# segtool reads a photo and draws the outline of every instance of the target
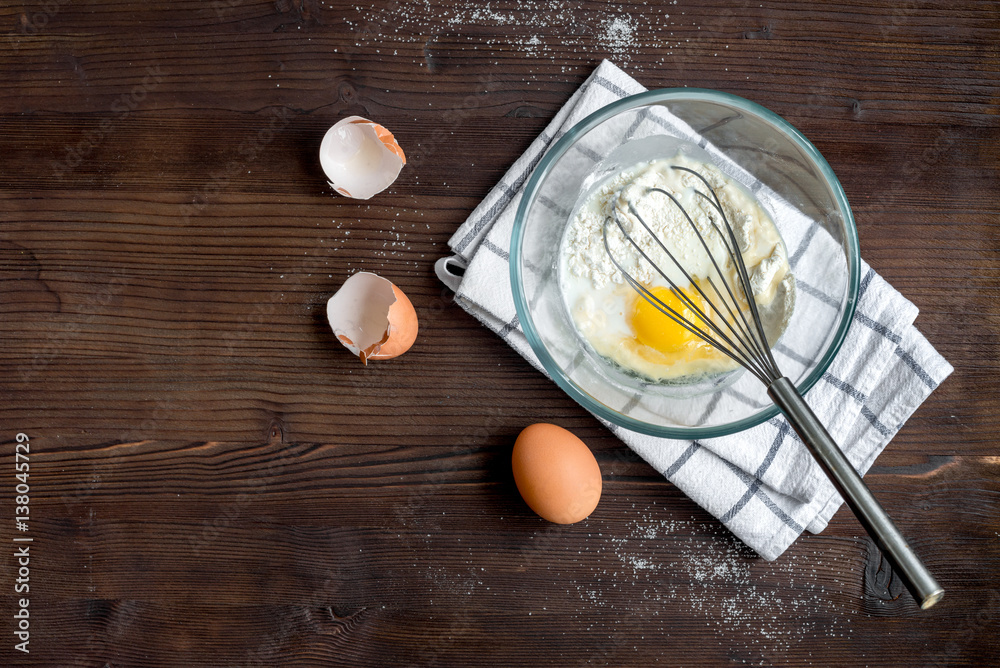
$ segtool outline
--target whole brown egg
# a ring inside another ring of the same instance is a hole
[[[599,465],[588,447],[576,435],[554,424],[538,423],[525,428],[516,439],[512,455],[512,469],[517,488],[529,507],[542,518],[558,524],[569,524],[582,520],[591,514],[598,504],[602,490],[602,479]]]

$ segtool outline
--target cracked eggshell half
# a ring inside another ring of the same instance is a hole
[[[322,141],[320,149],[320,163],[332,187],[340,194],[354,199],[368,199],[386,188],[394,182],[406,161],[404,153],[392,134],[381,125],[359,116],[350,116],[339,121],[328,130]]]
[[[375,274],[367,272],[358,272],[349,277],[335,294],[328,300],[327,314],[330,325],[339,341],[366,364],[368,359],[391,359],[404,353],[414,344],[418,330],[417,316],[413,306],[404,293],[390,281]]]

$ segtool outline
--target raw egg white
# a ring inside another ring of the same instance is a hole
[[[418,330],[417,316],[411,302],[399,288],[386,279],[370,272],[359,272],[352,275],[328,301],[327,314],[330,325],[339,341],[366,364],[368,359],[388,359],[396,357],[407,351],[414,344]]]
[[[602,491],[602,479],[599,465],[588,447],[571,432],[553,424],[539,423],[525,428],[516,439],[512,455],[512,469],[517,488],[529,507],[542,518],[557,524],[571,524],[588,517],[597,507]]]

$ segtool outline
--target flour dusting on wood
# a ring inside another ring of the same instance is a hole
[[[424,43],[426,52],[437,41],[461,42],[461,49],[482,50],[486,56],[493,47],[512,48],[532,57],[558,53],[564,59],[567,52],[578,53],[587,58],[598,55],[611,59],[619,65],[641,71],[642,67],[633,60],[642,52],[672,55],[675,51],[691,47],[691,34],[701,28],[680,13],[675,1],[670,5],[643,4],[634,6],[628,11],[589,10],[580,3],[566,0],[480,3],[468,0],[438,5],[427,0],[394,3],[387,8],[356,6],[357,17],[345,19],[345,23],[355,32],[357,48],[375,47],[380,54],[382,48],[408,43]],[[529,36],[515,34],[524,26],[531,26],[533,34]]]
[[[774,563],[763,560],[719,524],[691,519],[663,518],[663,510],[654,505],[636,514],[627,531],[613,536],[591,535],[599,553],[611,549],[619,566],[599,568],[590,582],[576,584],[576,592],[584,606],[584,613],[592,618],[591,630],[613,627],[618,623],[637,622],[637,618],[662,618],[663,635],[671,635],[670,610],[680,608],[703,619],[716,633],[720,644],[734,647],[734,660],[752,665],[769,665],[793,647],[816,638],[850,638],[848,611],[843,606],[847,586],[839,582],[834,590],[821,583],[822,556],[786,555]],[[843,620],[820,626],[817,620],[830,618]],[[599,563],[615,563],[602,558]],[[798,620],[791,627],[787,620]]]

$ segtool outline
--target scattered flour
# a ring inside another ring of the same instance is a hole
[[[578,598],[593,609],[581,611],[584,617],[592,620],[592,629],[603,628],[619,619],[634,626],[637,617],[648,619],[668,615],[679,606],[705,620],[705,624],[715,630],[722,645],[731,646],[746,664],[767,665],[780,662],[783,654],[798,644],[814,642],[816,638],[849,638],[851,631],[847,615],[837,602],[839,597],[815,579],[802,580],[802,575],[815,576],[822,564],[819,556],[786,555],[774,562],[764,561],[720,525],[694,520],[660,519],[661,510],[653,506],[637,514],[629,531],[612,538],[594,533],[589,539],[602,546],[597,551],[611,550],[614,560],[594,559],[602,563],[618,561],[620,568],[596,568],[589,581],[576,584]],[[663,619],[663,635],[670,635],[670,621]],[[840,620],[820,626],[818,619]],[[669,560],[662,559],[665,551],[676,556]],[[776,580],[782,583],[778,588],[768,583]]]
[[[424,0],[392,2],[388,7],[376,8],[359,5],[354,7],[358,17],[345,20],[357,37],[356,47],[389,47],[404,43],[430,43],[442,34],[454,33],[477,50],[480,45],[512,47],[528,55],[570,51],[588,56],[595,55],[595,49],[621,66],[628,66],[643,49],[652,48],[668,55],[688,44],[673,32],[687,26],[679,16],[674,22],[662,6],[644,4],[628,13],[620,11],[588,10],[580,3],[570,0],[527,0],[523,2],[494,2],[482,3],[466,0],[440,5]],[[507,34],[522,26],[530,26],[537,32],[528,37]],[[493,28],[484,34],[480,27]],[[691,22],[690,29],[699,27]]]
[[[629,63],[633,54],[643,46],[638,37],[638,24],[628,13],[623,15],[608,19],[602,24],[597,36],[600,45],[610,52],[612,59],[619,63]]]

